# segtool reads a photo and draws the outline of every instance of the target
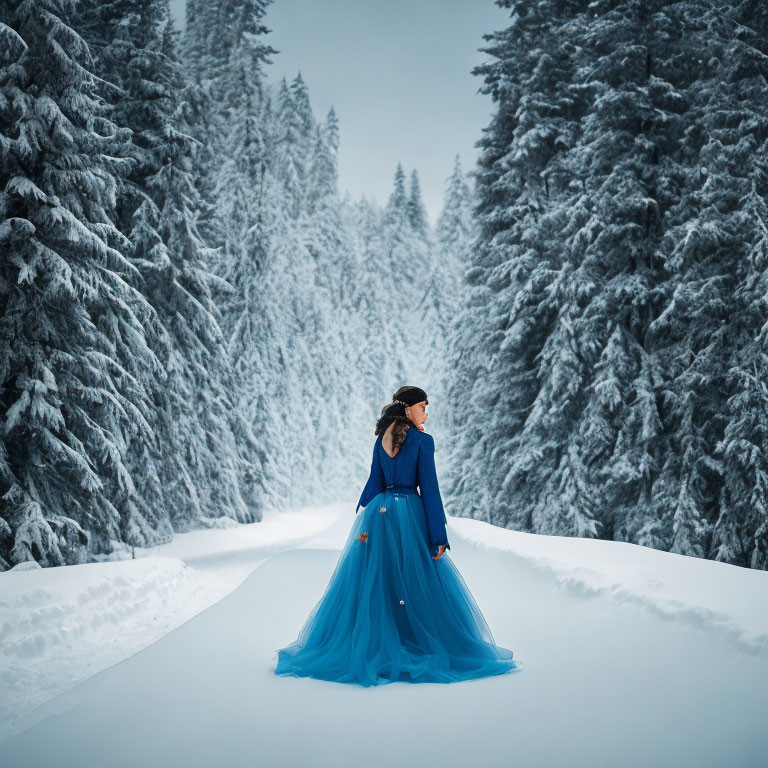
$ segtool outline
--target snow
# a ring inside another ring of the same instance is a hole
[[[504,550],[526,560],[531,566],[551,572],[558,584],[577,598],[606,594],[618,602],[636,603],[666,619],[687,622],[708,632],[719,632],[727,636],[737,649],[756,655],[768,653],[768,573],[715,561],[683,556],[630,543],[558,536],[545,536],[492,527],[478,520],[452,518],[453,530],[464,539],[488,548]]]
[[[530,534],[496,528],[480,521],[448,517],[450,553],[482,609],[498,643],[513,649],[523,668],[518,674],[448,685],[397,683],[368,689],[273,675],[274,650],[289,643],[326,586],[352,521],[351,504],[345,503],[229,529],[178,535],[170,546],[139,552],[137,559],[0,574],[2,721],[0,763],[4,766],[121,766],[360,765],[414,765],[434,758],[449,766],[483,765],[654,766],[761,765],[768,743],[764,722],[768,713],[768,573],[622,543]]]
[[[0,741],[14,731],[14,719],[94,674],[140,651],[236,589],[258,565],[279,549],[292,546],[328,526],[330,516],[339,512],[337,506],[266,515],[262,522],[216,530],[202,530],[177,535],[170,544],[147,549],[135,548],[136,559],[29,570],[20,566],[0,574],[0,722]]]

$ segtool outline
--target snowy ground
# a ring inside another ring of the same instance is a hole
[[[0,573],[0,743],[16,730],[18,717],[94,674],[140,651],[237,588],[256,567],[276,552],[306,540],[326,528],[340,512],[337,506],[274,515],[257,524],[176,535],[171,544],[134,552],[137,558],[58,568],[22,570]]]
[[[513,675],[448,685],[399,683],[367,688],[273,675],[273,650],[288,644],[325,588],[352,521],[349,503],[227,530],[178,536],[170,547],[140,553],[136,560],[0,574],[0,672],[2,719],[0,766],[11,768],[150,766],[417,766],[436,759],[441,765],[547,766],[766,766],[768,756],[768,574],[621,543],[538,536],[497,529],[477,521],[449,517],[450,551],[500,644],[513,649],[523,668]]]

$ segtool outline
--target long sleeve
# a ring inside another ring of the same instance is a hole
[[[355,512],[357,513],[360,506],[365,507],[371,499],[384,490],[386,484],[382,466],[377,453],[378,439],[374,444],[371,467],[369,477],[357,505]]]
[[[418,460],[418,483],[424,503],[430,542],[430,548],[433,555],[437,553],[440,544],[445,544],[447,549],[451,549],[447,539],[446,524],[446,519],[438,484],[434,459],[435,446],[433,436],[425,434],[426,439],[421,444]]]

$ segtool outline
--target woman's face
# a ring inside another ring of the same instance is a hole
[[[406,415],[416,426],[416,427],[422,431],[424,430],[424,424],[427,418],[427,406],[426,401],[422,401],[411,406],[406,407],[405,410]]]

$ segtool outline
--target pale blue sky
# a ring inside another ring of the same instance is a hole
[[[401,161],[409,181],[412,167],[417,169],[429,218],[434,223],[442,205],[445,181],[452,171],[455,154],[459,153],[464,171],[474,167],[478,151],[474,146],[488,122],[494,107],[490,97],[476,92],[483,82],[469,70],[489,57],[477,49],[487,44],[481,35],[508,26],[510,13],[488,0],[274,0],[265,15],[269,43],[279,51],[266,71],[269,83],[278,83],[284,75],[289,83],[301,70],[316,118],[323,119],[332,104],[339,120],[339,186],[357,198],[364,194],[384,205],[391,191],[396,165]],[[180,29],[183,25],[184,0],[170,0]]]

